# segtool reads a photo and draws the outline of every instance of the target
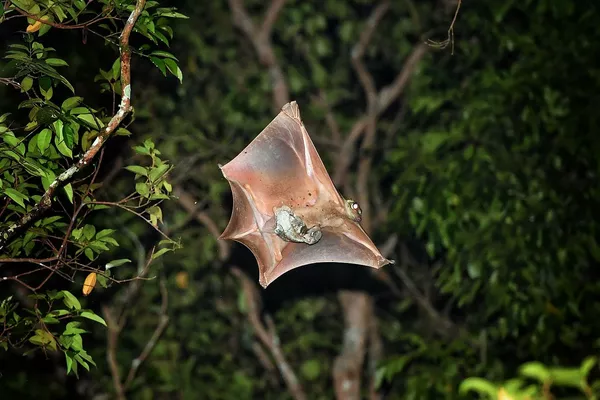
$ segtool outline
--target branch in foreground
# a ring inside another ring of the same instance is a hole
[[[252,20],[244,6],[243,0],[229,0],[229,4],[232,14],[234,25],[238,27],[245,35],[252,44],[259,58],[261,64],[267,68],[273,84],[273,101],[275,109],[278,110],[285,104],[289,102],[289,90],[282,70],[276,58],[271,41],[271,36],[272,28],[286,0],[272,0],[265,14],[260,30],[257,30]]]
[[[129,46],[129,38],[136,23],[146,4],[146,0],[137,0],[136,5],[126,22],[120,37],[119,43],[120,47],[122,96],[118,111],[111,119],[104,130],[100,132],[91,146],[80,158],[77,162],[57,177],[50,185],[37,204],[18,221],[0,233],[0,253],[4,250],[8,243],[18,234],[40,218],[53,205],[53,198],[57,190],[69,183],[77,173],[92,161],[98,152],[132,109],[131,104],[130,68],[131,58],[131,50]]]
[[[287,361],[281,348],[280,341],[275,329],[274,323],[270,317],[266,317],[266,325],[261,321],[259,303],[260,303],[259,294],[255,284],[238,268],[234,267],[232,270],[233,275],[237,277],[241,284],[241,288],[245,296],[246,302],[248,308],[247,315],[248,319],[261,343],[269,350],[287,386],[290,393],[295,400],[306,400],[307,397],[296,375]]]

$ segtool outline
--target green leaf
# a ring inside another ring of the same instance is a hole
[[[152,56],[159,56],[172,59],[178,61],[178,59],[172,54],[168,52],[159,50],[155,50],[157,51],[153,51],[149,54]]]
[[[83,233],[84,237],[90,240],[94,238],[96,231],[96,229],[94,225],[86,224],[83,228]]]
[[[184,19],[188,19],[189,17],[185,15],[178,12],[172,11],[168,11],[166,12],[162,12],[161,11],[160,16],[164,17],[177,18]]]
[[[96,234],[96,239],[101,239],[105,237],[109,236],[115,232],[115,229],[103,229]]]
[[[139,182],[135,184],[136,191],[137,193],[144,197],[148,195],[149,193],[149,189],[147,184],[143,182]]]
[[[39,31],[38,32],[38,37],[40,37],[47,33],[52,27],[51,25],[47,24],[42,24],[42,25]],[[44,19],[44,17],[49,17],[45,19],[48,20],[54,19],[49,16],[45,15],[47,16],[42,16],[42,19]]]
[[[93,261],[95,257],[92,249],[88,247],[84,251],[85,256],[91,261]]]
[[[37,147],[43,155],[48,148],[50,144],[52,137],[52,130],[48,128],[44,128],[38,135],[37,143]]]
[[[170,199],[169,196],[162,193],[155,193],[149,196],[149,200],[166,200]]]
[[[26,76],[21,82],[21,88],[23,92],[25,92],[29,91],[32,87],[33,83],[33,79],[29,76]]]
[[[87,333],[87,331],[83,329],[79,328],[79,327],[81,323],[76,321],[72,321],[67,324],[63,333],[63,335],[73,335],[78,334]]]
[[[460,384],[459,389],[459,393],[465,394],[470,391],[473,391],[480,394],[485,394],[493,398],[497,397],[498,388],[490,382],[484,379],[476,377],[471,377],[466,379]]]
[[[118,260],[113,260],[106,264],[105,269],[108,270],[112,268],[120,266],[131,262],[131,260],[129,259],[116,259]]]
[[[163,76],[166,76],[166,69],[164,61],[162,59],[155,57],[150,57],[151,62],[162,72]]]
[[[59,137],[58,133],[55,138],[55,145],[57,150],[63,155],[67,157],[72,158],[73,156],[72,151],[66,144],[64,139],[61,134]]]
[[[89,127],[93,129],[100,129],[104,127],[104,124],[97,118],[92,114],[80,114],[76,116],[79,120]]]
[[[125,128],[119,127],[116,131],[115,135],[116,134],[118,136],[129,136],[133,133]]]
[[[148,172],[144,167],[137,165],[132,165],[130,166],[126,166],[125,169],[137,174],[144,176],[148,176]]]
[[[90,370],[89,367],[88,363],[83,360],[80,355],[82,353],[80,352],[75,356],[75,360],[81,365],[88,371]]]
[[[169,170],[170,166],[169,164],[162,164],[155,168],[151,169],[148,175],[150,181],[155,182],[160,178]]]
[[[5,194],[22,207],[25,208],[25,204],[24,202],[28,200],[28,197],[24,195],[16,190],[12,188],[6,188],[4,191]]]
[[[104,326],[108,326],[107,325],[104,319],[96,314],[90,311],[83,311],[80,315],[81,317],[89,319],[97,322],[104,325]]]
[[[71,97],[64,100],[61,106],[62,109],[66,111],[70,110],[76,107],[83,101],[83,97],[74,96],[76,97]]]
[[[134,146],[134,149],[137,154],[145,155],[149,155],[150,154],[149,150],[144,147],[140,146]]]
[[[53,124],[54,129],[56,133],[55,142],[56,147],[59,152],[65,156],[71,158],[73,157],[71,148],[67,144],[64,135],[64,123],[60,120],[56,120]]]
[[[120,57],[116,59],[111,68],[112,79],[117,80],[120,76],[120,70],[121,72],[120,65],[121,67],[120,61]]]
[[[584,381],[584,377],[583,377],[579,368],[549,368],[550,378],[554,384],[564,386],[568,386],[576,388],[580,387]]]
[[[63,187],[63,189],[70,203],[73,204],[73,189],[71,184],[69,183]]]
[[[162,222],[162,211],[160,207],[156,206],[151,206],[153,207],[149,207],[146,211],[150,216],[150,218],[152,225],[156,226],[159,220],[160,221]]]
[[[591,370],[596,364],[598,360],[598,358],[593,356],[589,356],[591,357],[588,357],[583,361],[581,365],[580,370],[582,377],[587,378]]]
[[[522,365],[519,369],[520,374],[526,377],[532,378],[542,383],[547,382],[550,378],[550,372],[545,365],[539,362],[530,362]]]
[[[56,176],[51,170],[47,170],[45,175],[41,177],[42,183],[44,190],[48,190],[49,187],[56,178]]]
[[[97,281],[100,285],[102,287],[107,289],[108,283],[107,277],[101,274],[98,274],[97,277]]]
[[[172,251],[172,249],[167,248],[163,248],[157,251],[157,252],[153,254],[152,258],[153,260],[156,259],[166,253],[170,251]]]
[[[63,298],[63,302],[67,308],[78,310],[82,309],[81,308],[81,305],[78,299],[72,294],[68,291],[67,290],[63,290],[59,292],[59,297],[56,298]]]
[[[56,324],[60,322],[58,319],[51,315],[47,315],[43,318],[43,322],[49,324]]]
[[[35,331],[35,335],[29,338],[30,342],[38,346],[47,347],[53,350],[57,350],[57,345],[55,340],[51,333],[45,330],[37,329]]]
[[[71,125],[67,124],[65,124],[63,130],[63,138],[65,142],[66,145],[71,149],[72,149],[75,143],[75,133]]]
[[[59,310],[52,310],[51,314],[57,316],[62,316],[70,314],[71,312],[67,310],[61,309],[57,309]]]
[[[72,352],[64,352],[66,360],[67,375],[71,372],[73,364],[73,359],[71,355],[69,354]]]
[[[171,59],[165,58],[163,60],[169,71],[180,80],[180,83],[182,83],[183,76],[181,70],[175,61]]]
[[[55,58],[49,58],[45,60],[46,64],[57,67],[64,66],[68,66],[68,63],[65,61],[61,59]]]

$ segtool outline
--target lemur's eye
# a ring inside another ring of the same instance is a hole
[[[356,222],[360,222],[361,220],[362,210],[360,207],[358,203],[352,200],[346,200],[346,203],[349,217],[356,221]]]

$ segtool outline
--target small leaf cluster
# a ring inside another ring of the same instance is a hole
[[[27,297],[35,302],[37,306],[33,309],[24,309],[24,313],[18,313],[18,306],[11,296],[5,299],[0,303],[0,323],[16,337],[17,330],[21,331],[18,342],[13,342],[10,336],[0,336],[0,347],[6,350],[10,347],[21,347],[27,342],[36,346],[24,354],[39,351],[47,352],[54,351],[60,351],[64,353],[66,358],[67,373],[78,374],[78,364],[89,371],[89,365],[96,365],[83,346],[82,335],[89,332],[81,328],[82,321],[86,319],[91,320],[106,326],[106,321],[92,310],[83,308],[77,297],[67,290],[49,291],[44,294],[32,294]]]
[[[593,400],[597,399],[600,388],[600,380],[596,379],[590,383],[590,374],[597,366],[598,359],[594,356],[589,356],[583,360],[579,367],[550,367],[538,362],[529,362],[522,365],[519,369],[519,377],[508,380],[502,383],[494,383],[483,378],[471,377],[462,382],[459,389],[461,393],[475,392],[483,399],[498,400],[547,400],[555,398],[553,394],[553,389],[568,389],[572,393],[573,389],[586,399]]]

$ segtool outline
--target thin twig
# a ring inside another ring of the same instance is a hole
[[[418,306],[426,313],[433,322],[433,326],[437,333],[445,337],[461,337],[465,339],[472,345],[479,348],[482,344],[463,328],[459,326],[439,313],[424,294],[421,291],[409,276],[405,270],[406,267],[418,267],[416,261],[412,258],[406,245],[402,242],[401,263],[397,264],[395,270],[405,286],[408,292],[415,301]]]
[[[219,260],[223,261],[227,259],[229,256],[231,248],[230,242],[222,240],[216,240],[220,237],[220,232],[219,228],[212,218],[205,212],[198,210],[196,203],[192,195],[187,192],[180,186],[175,186],[173,193],[177,198],[182,207],[195,219],[206,227],[216,241],[219,249]]]
[[[165,282],[162,278],[160,282],[161,302],[161,308],[159,316],[159,321],[150,339],[146,344],[140,355],[132,361],[130,369],[123,388],[128,389],[136,376],[138,370],[151,353],[169,323],[168,308],[168,293]]]
[[[442,41],[435,41],[429,38],[426,42],[429,46],[441,49],[445,49],[451,43],[451,55],[454,55],[454,26],[461,6],[462,0],[457,0],[457,4],[453,18],[447,32],[447,38]]]

